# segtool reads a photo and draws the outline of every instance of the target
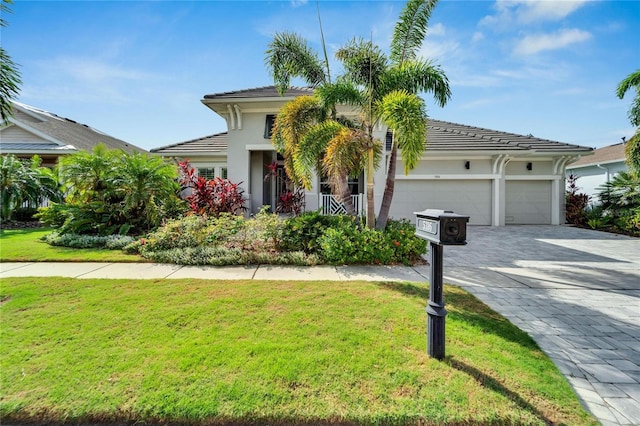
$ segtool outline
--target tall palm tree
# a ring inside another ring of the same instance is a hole
[[[4,121],[8,119],[13,113],[12,105],[10,101],[18,96],[22,82],[18,65],[13,62],[9,54],[0,45],[0,118]],[[7,26],[7,21],[3,19],[2,15],[11,12],[9,5],[13,2],[10,0],[0,0],[0,28]]]
[[[417,96],[417,92],[431,92],[439,105],[443,107],[451,95],[447,77],[441,69],[428,61],[418,58],[418,51],[424,39],[429,18],[438,0],[409,0],[396,24],[389,59],[372,42],[360,39],[352,41],[338,51],[336,55],[344,64],[346,72],[344,78],[360,88],[362,96],[359,107],[368,121],[366,127],[371,136],[375,122],[383,122],[393,134],[392,145],[383,197],[376,225],[377,229],[384,229],[388,220],[395,184],[397,152],[400,148],[405,174],[417,165],[426,147],[426,114],[423,101]],[[370,174],[367,181],[368,212],[373,210],[373,177],[371,172],[373,168],[370,165],[367,169]]]
[[[631,106],[628,112],[628,116],[631,124],[637,127],[636,133],[627,143],[625,147],[625,154],[627,163],[631,171],[637,175],[640,175],[640,69],[632,73],[619,83],[616,92],[617,96],[622,99],[628,91],[634,88],[636,93]]]
[[[326,95],[312,97],[308,96],[300,97],[285,105],[278,115],[274,124],[272,141],[277,151],[285,157],[285,170],[293,182],[307,189],[311,187],[311,175],[314,170],[327,172],[332,193],[344,204],[348,213],[356,214],[347,183],[348,174],[355,172],[341,167],[330,167],[325,170],[321,168],[328,143],[335,137],[344,143],[345,132],[340,133],[335,126],[338,122],[335,100],[340,98],[341,85],[332,84],[328,59],[323,41],[324,61],[308,46],[306,39],[296,34],[284,32],[276,34],[265,54],[265,63],[280,94],[283,95],[290,86],[291,79],[296,77],[301,78],[311,87],[315,88]],[[320,126],[312,133],[313,137],[306,137],[315,126]],[[334,123],[323,127],[324,121],[329,119]]]

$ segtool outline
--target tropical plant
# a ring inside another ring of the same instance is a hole
[[[40,166],[41,162],[39,156],[34,156],[30,163],[19,159],[13,155],[0,156],[0,219],[4,221],[9,220],[13,212],[25,203],[30,207],[37,207],[45,198],[57,202],[61,196],[55,176],[51,170]]]
[[[599,197],[602,209],[602,217],[608,217],[608,221],[614,225],[620,231],[627,232],[636,235],[640,234],[640,176],[632,173],[620,172],[609,182],[603,185],[599,189]]]
[[[196,170],[191,166],[188,160],[179,163],[180,177],[179,181],[183,188],[188,189],[190,192],[186,199],[192,212],[199,215],[217,217],[224,213],[239,215],[247,209],[244,205],[245,200],[243,194],[244,192],[239,184],[231,182],[227,179],[218,178],[210,179],[198,175]]]
[[[132,225],[141,230],[147,230],[159,224],[166,212],[164,207],[168,200],[175,199],[179,188],[177,180],[178,174],[174,164],[170,163],[158,156],[151,156],[141,153],[133,153],[126,155],[122,155],[116,166],[118,173],[114,178],[112,184],[115,188],[115,192],[122,200],[122,210]]]
[[[566,219],[567,223],[583,226],[587,223],[587,209],[590,198],[587,194],[580,193],[577,185],[577,181],[579,177],[571,174],[567,178],[567,190],[565,195],[566,215]]]
[[[58,169],[63,186],[67,194],[65,205],[54,204],[40,210],[38,215],[45,223],[60,224],[59,233],[95,234],[106,235],[116,233],[122,234],[146,232],[158,226],[168,213],[181,210],[176,205],[180,202],[177,194],[179,187],[176,180],[178,175],[175,166],[159,157],[138,153],[129,154],[123,151],[110,150],[100,143],[92,152],[79,152],[65,157],[60,161]]]
[[[17,97],[22,83],[20,73],[18,69],[18,65],[14,63],[9,55],[1,45],[0,48],[0,117],[5,122],[12,114],[12,109],[11,100]],[[11,11],[9,7],[11,0],[0,0],[0,28],[5,27],[7,24],[2,15]]]
[[[637,70],[626,77],[617,87],[616,94],[621,100],[629,90],[634,89],[635,93],[632,103],[628,112],[628,117],[632,125],[637,127],[636,133],[626,144],[625,149],[626,161],[632,173],[636,174],[640,174],[640,70]]]
[[[294,184],[306,189],[311,188],[311,176],[313,171],[323,171],[328,177],[332,192],[340,202],[344,203],[347,213],[356,214],[347,183],[348,175],[359,173],[358,167],[349,167],[351,163],[359,163],[356,158],[341,158],[349,162],[328,170],[322,170],[327,146],[332,142],[342,145],[350,140],[337,122],[336,97],[326,96],[322,97],[302,96],[290,102],[282,108],[274,124],[272,141],[277,151],[283,155],[286,172]],[[265,63],[281,96],[288,90],[292,78],[300,77],[312,88],[333,88],[332,93],[338,92],[340,87],[332,84],[328,59],[323,39],[324,61],[309,47],[306,40],[297,34],[283,32],[275,35],[265,55]],[[331,164],[337,164],[330,159],[325,162]],[[332,120],[327,125],[326,120]]]
[[[418,58],[418,52],[425,38],[428,21],[438,0],[408,0],[395,26],[389,59],[375,46],[368,40],[354,40],[345,47],[338,51],[337,56],[346,65],[346,78],[360,87],[363,95],[359,107],[369,118],[368,130],[370,135],[375,122],[383,122],[393,134],[392,144],[383,197],[376,225],[379,230],[386,227],[394,191],[397,153],[400,149],[405,175],[415,167],[421,158],[426,146],[426,114],[423,100],[417,96],[417,92],[431,92],[439,105],[444,106],[451,95],[447,77],[442,70],[431,62]],[[367,169],[368,173],[372,171],[370,164]],[[367,187],[371,184],[368,177]],[[369,153],[369,161],[373,160]]]

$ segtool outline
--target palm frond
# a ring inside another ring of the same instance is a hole
[[[336,121],[330,120],[326,120],[311,128],[299,144],[299,148],[293,162],[296,175],[301,177],[302,186],[306,189],[311,189],[311,180],[313,171],[316,170],[323,156],[330,141],[338,135],[345,127]]]
[[[323,63],[318,56],[308,45],[305,39],[298,35],[293,33],[284,32],[282,33],[276,33],[265,54],[265,64],[273,78],[276,86],[282,96],[290,86],[291,79],[297,77],[302,78],[306,83],[312,87],[316,87],[324,83],[328,82],[328,70],[325,69]]]
[[[405,175],[416,166],[422,157],[425,149],[426,141],[426,125],[425,121],[426,115],[424,103],[422,99],[416,95],[405,91],[394,91],[383,98],[376,106],[382,120],[394,133],[395,141],[400,151],[404,165]]]
[[[336,52],[336,56],[342,63],[346,71],[346,75],[354,84],[368,86],[377,86],[380,76],[388,66],[388,62],[387,58],[378,46],[367,40],[354,38]]]
[[[432,12],[436,5],[438,0],[409,0],[405,6],[394,29],[391,47],[391,53],[390,58],[394,63],[401,64],[406,61],[415,59],[418,51],[422,44],[426,35],[428,22]]]
[[[422,92],[431,93],[439,106],[443,107],[451,97],[451,91],[448,78],[443,70],[438,66],[429,61],[421,60],[411,60],[395,66],[390,67],[384,75],[383,84],[384,92],[387,93],[397,90],[403,90],[413,93],[417,93]]]

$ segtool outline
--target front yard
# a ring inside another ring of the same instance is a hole
[[[2,316],[1,386],[0,411],[3,423],[28,422],[94,423],[99,422],[178,422],[208,424],[514,424],[598,424],[584,411],[564,377],[529,337],[466,292],[447,286],[447,358],[441,362],[426,357],[425,306],[429,291],[422,284],[354,282],[289,282],[174,280],[82,280],[55,278],[3,278],[0,293]]]

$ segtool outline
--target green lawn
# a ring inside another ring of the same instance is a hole
[[[121,262],[140,262],[145,260],[137,255],[126,254],[120,250],[92,249],[79,249],[51,246],[39,239],[50,232],[52,229],[40,228],[28,229],[0,230],[0,262],[52,261]]]
[[[2,326],[0,360],[0,412],[3,422],[178,422],[220,424],[307,424],[330,423],[359,424],[544,424],[597,425],[596,421],[585,412],[564,377],[529,337],[466,292],[447,285],[447,357],[442,363],[426,356],[425,319],[426,287],[420,284],[356,282],[288,282],[176,280],[102,280],[50,278],[9,278],[0,280]]]

